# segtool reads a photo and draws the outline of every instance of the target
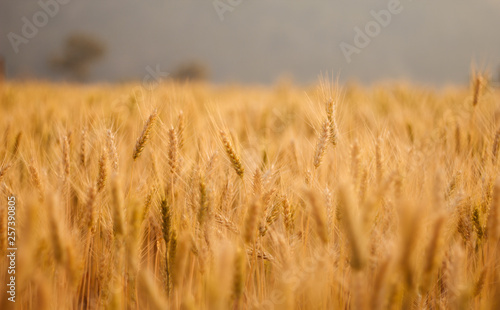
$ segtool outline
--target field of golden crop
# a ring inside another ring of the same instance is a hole
[[[368,88],[349,83],[340,88],[324,78],[315,87],[303,88],[282,82],[270,88],[165,82],[151,92],[137,85],[103,85],[85,86],[27,82],[0,84],[0,309],[402,309],[500,309],[500,205],[499,160],[500,92],[478,78],[469,87],[434,90],[406,84],[384,84]],[[7,244],[8,197],[16,196],[16,304],[7,300],[8,267]]]

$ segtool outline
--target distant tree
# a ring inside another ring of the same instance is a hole
[[[105,54],[105,47],[103,43],[90,35],[78,33],[77,34],[73,34],[66,38],[64,48],[60,54],[49,59],[50,66],[54,69],[68,74],[78,80],[83,80],[88,77],[90,66]]]
[[[179,66],[172,74],[172,78],[179,80],[206,80],[209,75],[209,71],[208,67],[203,64],[199,62],[189,62],[191,63],[186,63]]]

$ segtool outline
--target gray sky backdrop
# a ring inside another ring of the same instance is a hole
[[[353,45],[355,27],[364,28],[367,22],[375,20],[369,11],[386,9],[390,0],[363,1],[340,0],[336,1],[306,0],[243,0],[230,12],[226,12],[222,22],[216,11],[212,0],[64,0],[70,3],[60,6],[59,12],[26,44],[21,44],[16,55],[7,36],[11,32],[21,35],[23,15],[30,20],[41,9],[36,0],[0,0],[0,53],[7,61],[9,77],[26,77],[51,78],[55,76],[47,64],[47,59],[61,49],[64,38],[74,32],[88,33],[105,42],[108,54],[91,69],[91,81],[120,81],[140,79],[147,74],[145,67],[160,65],[161,71],[172,72],[179,64],[196,59],[210,67],[212,81],[219,82],[271,83],[283,75],[293,76],[294,80],[301,83],[314,82],[321,72],[339,74],[342,81],[352,79],[368,83],[384,79],[405,79],[422,83],[439,85],[467,82],[472,60],[496,74],[500,64],[500,0],[473,1],[469,0],[401,0],[402,12],[392,16],[391,22],[358,54],[352,54],[352,63],[347,63],[340,48],[341,41]],[[230,0],[219,0],[227,4]]]

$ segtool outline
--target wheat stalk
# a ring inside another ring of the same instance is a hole
[[[321,240],[325,246],[328,242],[328,233],[326,224],[325,220],[325,216],[323,210],[319,205],[317,201],[316,196],[314,192],[310,190],[307,190],[306,193],[312,208],[312,217],[313,217],[316,224],[316,227],[317,233]]]
[[[494,142],[492,146],[492,163],[495,165],[498,157],[498,152],[500,144],[500,128],[496,133],[494,138]]]
[[[234,169],[239,177],[243,179],[244,173],[244,168],[242,165],[240,157],[237,154],[232,144],[223,130],[220,130],[220,136],[226,152],[232,164]]]
[[[177,125],[176,131],[178,139],[178,144],[179,150],[182,150],[184,146],[184,136],[185,124],[185,120],[184,116],[183,111],[180,111],[178,116]]]
[[[104,148],[101,154],[98,165],[98,175],[97,188],[97,192],[101,192],[104,189],[106,182],[108,174],[107,156],[108,156],[106,148]]]
[[[116,175],[111,178],[111,184],[112,208],[113,230],[114,235],[120,238],[124,236],[126,232],[125,224],[124,211],[124,205],[121,187],[119,183],[118,177]]]
[[[86,127],[81,130],[81,136],[80,155],[80,162],[81,166],[85,168],[86,167],[87,159],[87,149],[88,139]]]
[[[327,142],[329,141],[330,137],[331,123],[327,120],[323,123],[322,128],[316,147],[313,164],[316,169],[321,165],[323,157],[326,151],[327,147]]]
[[[134,162],[140,156],[144,149],[146,144],[149,140],[150,138],[150,134],[153,128],[155,123],[158,116],[158,113],[156,109],[155,109],[149,117],[147,121],[144,126],[143,130],[137,141],[134,149],[133,156],[132,155]]]
[[[261,210],[261,206],[259,200],[260,199],[254,199],[254,200],[248,207],[246,219],[245,224],[244,239],[246,243],[251,244],[254,240],[256,235],[257,229],[257,225],[260,215]]]
[[[28,168],[31,178],[32,183],[34,184],[37,189],[39,194],[39,198],[40,202],[43,202],[45,194],[44,193],[44,187],[39,174],[37,168],[35,167],[33,162],[31,162],[28,167]]]
[[[177,140],[177,135],[174,128],[170,128],[168,132],[169,141],[168,158],[168,163],[170,167],[170,172],[173,180],[177,172],[177,160],[178,162],[177,156],[179,145],[178,138]]]
[[[62,146],[63,146],[62,151],[62,157],[63,169],[64,181],[68,181],[70,173],[70,156],[69,152],[70,152],[69,148],[70,148],[68,139],[67,135],[63,137]]]
[[[115,174],[118,173],[119,167],[119,162],[118,151],[117,149],[115,136],[112,131],[108,129],[107,132],[107,148],[109,151],[109,157],[111,161],[112,165],[112,169]]]
[[[364,268],[368,259],[368,255],[366,245],[366,240],[361,231],[361,224],[358,218],[354,213],[355,205],[353,196],[347,184],[343,184],[338,188],[339,206],[339,211],[341,215],[341,219],[350,245],[352,256],[350,263],[351,267],[355,270],[360,270]]]
[[[335,101],[331,98],[327,101],[326,108],[327,119],[329,123],[329,141],[333,144],[331,145],[336,146],[338,141],[338,131],[337,124],[335,119],[336,111],[336,105]]]

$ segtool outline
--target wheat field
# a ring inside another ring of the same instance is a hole
[[[303,88],[284,81],[271,87],[165,82],[152,91],[135,84],[82,86],[33,82],[8,82],[0,85],[0,280],[8,284],[7,233],[7,197],[16,196],[17,206],[16,304],[8,301],[5,286],[1,291],[0,309],[500,309],[500,191],[498,154],[500,135],[500,93],[478,74],[468,87],[428,88],[393,82],[365,88],[353,83],[340,86],[324,77],[315,85]]]

